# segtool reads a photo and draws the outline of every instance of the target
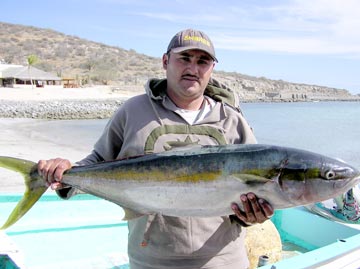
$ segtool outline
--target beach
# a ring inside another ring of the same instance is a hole
[[[143,93],[144,89],[135,88],[134,90],[123,88],[125,89],[108,86],[96,86],[98,87],[78,88],[0,88],[0,118],[21,118],[44,119],[86,119],[109,118],[118,107],[126,100],[130,97],[136,95]]]
[[[60,156],[74,162],[81,159],[90,153],[92,145],[84,146],[74,145],[72,140],[61,139],[61,137],[47,137],[38,127],[44,126],[45,119],[74,119],[99,118],[101,114],[103,119],[107,115],[111,115],[116,108],[124,101],[130,97],[142,93],[138,91],[134,92],[117,90],[115,91],[108,87],[93,87],[91,88],[59,89],[22,89],[0,88],[0,110],[3,114],[0,113],[0,156],[8,156],[30,160],[36,162],[40,159],[46,159],[58,157]],[[21,175],[9,170],[0,168],[0,193],[16,193],[24,191],[24,184]],[[69,117],[57,117],[51,114],[51,110],[58,111],[56,115],[61,115],[61,106],[64,111],[68,111]],[[35,114],[40,115],[39,110],[49,117],[36,117]],[[24,108],[28,109],[27,114],[24,114]],[[92,113],[96,116],[91,118]],[[16,109],[18,113],[14,112]]]
[[[0,87],[0,101],[42,101],[65,100],[95,100],[118,99],[122,99],[130,97],[144,92],[143,88],[135,88],[133,91],[131,88],[123,87],[121,89],[117,87],[107,86],[92,86],[94,87],[74,88],[16,88],[12,88]]]

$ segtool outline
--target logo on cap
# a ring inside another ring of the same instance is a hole
[[[191,36],[188,35],[184,36],[184,41],[189,41],[189,40],[198,42],[202,42],[201,43],[206,45],[210,47],[210,42],[202,37],[198,36]]]

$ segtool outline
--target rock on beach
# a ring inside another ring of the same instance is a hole
[[[110,87],[103,87],[97,87],[68,89],[61,88],[55,89],[37,88],[33,89],[25,88],[0,88],[0,118],[21,118],[44,119],[98,119],[109,118],[122,103],[130,97],[142,93],[138,91],[115,90]]]
[[[114,112],[125,100],[116,100],[110,99],[108,100],[72,100],[50,101],[0,101],[0,118],[21,118],[44,119],[100,119],[109,118]]]

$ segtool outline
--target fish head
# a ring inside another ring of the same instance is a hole
[[[289,154],[287,159],[282,162],[279,168],[276,180],[283,192],[287,195],[290,202],[294,205],[304,205],[326,200],[337,196],[347,191],[360,182],[360,173],[357,169],[342,161],[317,154],[304,151],[300,151],[293,154]]]

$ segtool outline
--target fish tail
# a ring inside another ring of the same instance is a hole
[[[22,216],[26,214],[33,205],[39,200],[42,195],[48,188],[45,183],[43,179],[38,175],[36,163],[26,160],[16,158],[0,156],[0,167],[12,170],[19,173],[24,177],[25,185],[25,192],[23,196],[11,213],[6,221],[0,229],[5,229],[9,227],[19,220]]]

